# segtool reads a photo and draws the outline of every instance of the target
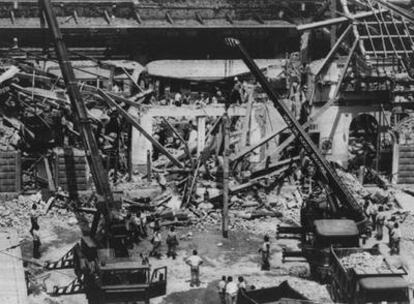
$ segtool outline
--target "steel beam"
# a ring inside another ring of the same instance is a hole
[[[354,20],[362,19],[366,18],[371,17],[378,13],[387,12],[387,10],[383,9],[381,10],[377,10],[366,12],[357,13],[349,17],[339,17],[321,21],[314,22],[297,26],[297,30],[299,31],[303,31],[321,28],[321,27],[325,27],[340,24],[346,22],[350,22]]]

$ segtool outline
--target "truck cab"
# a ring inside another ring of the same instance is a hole
[[[359,231],[355,222],[348,219],[321,219],[313,221],[313,229],[307,232],[304,232],[300,251],[288,251],[284,250],[282,254],[282,261],[285,262],[288,257],[304,257],[308,262],[310,266],[310,270],[312,277],[318,281],[324,282],[327,279],[330,266],[330,246],[339,248],[346,247],[359,247]]]
[[[85,292],[90,304],[118,303],[126,303],[140,301],[145,303],[149,303],[150,299],[156,297],[161,296],[166,294],[167,279],[167,267],[162,267],[151,270],[150,265],[142,265],[142,261],[134,256],[125,256],[121,257],[116,255],[117,251],[112,248],[98,249],[93,239],[83,236],[80,243],[74,247],[74,264],[75,272],[81,284],[81,290],[77,292]]]
[[[113,259],[104,265],[99,266],[98,270],[99,276],[99,294],[102,299],[102,303],[114,303],[133,302],[139,299],[148,304],[151,298],[161,296],[166,294],[166,267],[162,267],[154,270],[151,275],[151,270],[149,266],[141,266],[138,261]]]
[[[356,300],[355,298],[357,304],[367,304],[384,303],[382,302],[391,303],[406,304],[410,303],[409,294],[408,283],[402,276],[396,277],[392,276],[390,277],[371,277],[363,278],[359,280],[358,291],[358,295]]]

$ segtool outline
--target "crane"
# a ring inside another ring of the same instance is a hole
[[[319,171],[325,185],[326,184],[339,200],[340,206],[335,206],[340,216],[344,216],[355,221],[359,226],[361,232],[368,229],[369,222],[365,214],[363,209],[344,183],[343,183],[333,167],[327,162],[304,129],[299,123],[273,90],[264,75],[243,46],[240,41],[234,38],[226,38],[225,41],[228,46],[237,49],[244,62],[260,84],[274,105],[281,115],[288,128],[295,136],[309,157],[313,162]]]
[[[149,304],[150,298],[166,294],[166,282],[167,268],[163,267],[153,270],[151,275],[149,266],[141,266],[134,257],[130,256],[127,246],[127,234],[124,219],[119,216],[120,205],[115,201],[90,122],[69,58],[67,49],[54,12],[50,0],[39,0],[40,17],[42,28],[47,22],[55,47],[56,53],[71,105],[83,144],[94,181],[98,198],[97,206],[89,233],[85,233],[77,244],[63,257],[58,262],[46,264],[46,269],[74,268],[77,278],[67,286],[54,288],[53,294],[57,296],[78,293],[85,293],[90,304],[120,303],[143,301]]]

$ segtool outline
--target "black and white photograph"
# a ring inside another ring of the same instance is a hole
[[[414,0],[0,0],[0,304],[414,304]]]

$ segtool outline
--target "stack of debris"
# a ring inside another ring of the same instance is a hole
[[[392,270],[390,265],[386,263],[382,255],[373,255],[368,252],[364,251],[365,252],[353,253],[340,259],[341,264],[347,269],[354,269],[356,272],[365,273],[390,272],[388,271]]]
[[[35,203],[37,207],[37,211],[40,216],[40,223],[41,225],[44,217],[52,220],[49,222],[56,223],[56,227],[62,224],[68,225],[69,227],[77,224],[77,221],[73,213],[65,208],[51,208],[51,204],[57,198],[51,197],[44,201],[45,196],[39,192],[29,196],[19,196],[18,198],[8,201],[3,202],[0,206],[0,229],[12,228],[17,230],[18,234],[22,237],[26,237],[29,235],[30,223],[30,215],[32,211],[32,207]],[[60,203],[54,202],[58,205]]]
[[[344,171],[339,169],[337,172],[340,177],[352,194],[354,196],[361,206],[363,206],[365,201],[364,197],[365,198],[370,195],[370,194],[367,189],[363,187],[363,185],[359,182],[355,176],[350,173]]]

